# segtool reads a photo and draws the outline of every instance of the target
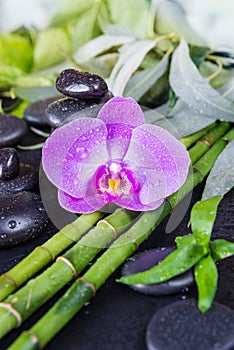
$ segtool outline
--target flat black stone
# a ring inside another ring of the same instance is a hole
[[[184,289],[191,286],[194,282],[193,272],[191,268],[190,270],[182,274],[162,283],[152,284],[143,284],[127,285],[134,290],[145,294],[154,295],[167,295],[181,292]],[[174,248],[156,248],[143,253],[137,254],[127,261],[122,270],[122,275],[126,276],[142,272],[149,269],[156,265],[160,262],[174,250]]]
[[[33,165],[22,163],[20,163],[19,171],[18,176],[10,180],[2,181],[0,181],[0,196],[5,196],[5,195],[17,193],[21,191],[31,191],[35,189],[37,189],[39,181],[38,168],[34,167]]]
[[[112,97],[111,93],[107,93],[102,99],[98,100],[89,100],[85,101],[72,98],[64,98],[57,100],[49,105],[46,110],[45,117],[48,123],[52,128],[56,128],[74,119],[82,117],[96,117],[103,104],[107,101]]]
[[[40,197],[38,194],[30,192],[22,192],[12,195],[4,196],[0,197],[0,247],[6,247],[15,245],[27,240],[35,238],[45,230],[49,221],[48,217],[44,208]]]
[[[16,177],[19,171],[19,159],[17,151],[13,148],[3,148],[1,149],[0,150],[0,181],[10,180]]]
[[[59,98],[57,97],[54,97],[46,99],[37,101],[29,105],[24,111],[24,115],[23,119],[27,122],[28,125],[38,127],[49,128],[49,125],[47,120],[45,116],[45,111],[49,104],[50,104]]]
[[[14,116],[5,114],[0,115],[0,148],[2,147],[11,146],[15,145],[26,133],[27,131],[27,127],[26,123],[22,120]]]
[[[22,101],[18,98],[15,98],[13,99],[9,97],[6,97],[0,96],[0,98],[2,101],[2,108],[6,114],[7,113],[8,113],[15,109],[20,103]]]
[[[107,84],[103,78],[98,75],[87,72],[83,72],[73,69],[67,69],[62,71],[57,78],[56,83],[56,87],[58,91],[67,96],[80,99],[87,99],[100,98],[106,94],[108,90]]]
[[[206,313],[202,314],[197,307],[197,301],[192,299],[187,299],[187,300],[175,302],[168,305],[157,311],[148,325],[146,333],[147,350],[230,350],[234,349],[234,334],[233,330],[234,322],[234,311],[231,309],[219,303],[213,303],[212,307]]]

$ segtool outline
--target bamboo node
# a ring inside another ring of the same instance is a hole
[[[17,289],[19,287],[18,283],[8,274],[6,273],[2,275],[4,276],[14,284]]]
[[[192,168],[197,171],[199,172],[203,179],[205,176],[198,167],[194,166]]]
[[[100,223],[105,223],[106,224],[113,230],[114,234],[114,239],[117,238],[117,232],[115,228],[113,228],[115,227],[111,225],[107,220],[103,219],[104,220],[99,220],[99,222],[97,224],[98,227]]]
[[[59,256],[56,260],[56,262],[60,260],[64,262],[71,270],[73,274],[73,277],[76,278],[77,276],[77,272],[74,266],[67,258],[63,256]]]
[[[22,323],[22,317],[20,313],[15,309],[14,309],[12,305],[8,303],[0,303],[0,308],[4,308],[5,309],[16,318],[17,322],[17,326],[15,327],[19,327]]]
[[[38,246],[34,249],[40,249],[44,250],[48,252],[51,258],[51,260],[54,260],[55,257],[52,253],[47,247],[43,246]]]
[[[87,281],[87,280],[82,277],[79,277],[78,280],[80,280],[84,283],[89,287],[91,288],[93,292],[93,297],[96,293],[96,289],[95,286],[91,283]]]
[[[201,139],[197,141],[199,142],[203,142],[204,143],[210,148],[212,147],[212,143],[208,140],[204,138],[205,139]]]
[[[139,246],[137,241],[135,237],[131,234],[127,233],[125,233],[124,236],[131,238],[133,243],[135,244],[136,248],[137,250]]]
[[[23,333],[28,335],[30,338],[33,344],[33,345],[37,346],[37,348],[38,350],[42,349],[41,345],[40,344],[39,338],[34,334],[27,330],[23,331]]]

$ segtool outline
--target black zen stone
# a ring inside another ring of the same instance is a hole
[[[87,72],[81,72],[74,69],[67,69],[62,71],[57,78],[56,83],[56,87],[58,91],[67,96],[80,99],[87,99],[100,98],[106,94],[108,90],[107,85],[103,78],[98,75]]]
[[[18,98],[16,98],[12,99],[14,98],[0,96],[0,98],[2,101],[2,108],[6,114],[7,113],[8,113],[15,109],[19,104],[21,100]]]
[[[234,334],[233,330],[234,320],[234,311],[231,309],[219,303],[213,303],[212,307],[205,313],[201,313],[197,307],[197,301],[192,299],[187,299],[187,300],[175,302],[164,307],[157,312],[155,314],[148,325],[146,333],[147,350],[230,350],[234,349]]]
[[[177,293],[190,286],[194,283],[193,272],[191,268],[190,270],[167,281],[161,283],[149,284],[143,284],[127,285],[134,290],[145,294],[156,295],[167,295]],[[142,272],[151,268],[161,262],[168,255],[175,249],[173,248],[159,248],[157,249],[153,249],[146,252],[140,253],[133,256],[124,266],[122,270],[122,275],[126,276]]]
[[[5,180],[10,180],[16,177],[19,171],[19,159],[17,151],[13,148],[4,148],[0,149],[0,181]]]
[[[44,208],[40,197],[38,194],[29,192],[22,192],[12,195],[4,196],[0,197],[0,247],[6,247],[11,246],[36,237],[44,231],[45,231],[49,221],[48,217]]]
[[[96,117],[103,104],[111,98],[111,94],[107,93],[103,98],[98,101],[89,100],[85,101],[83,100],[78,100],[71,98],[63,98],[56,101],[50,104],[49,105],[46,110],[46,118],[47,122],[52,128],[56,128],[69,121],[76,118],[85,117]]]
[[[5,114],[1,114],[3,115],[0,115],[0,148],[2,147],[11,146],[15,145],[26,133],[27,131],[27,127],[26,123],[22,120],[14,116]]]
[[[22,163],[20,163],[18,176],[10,180],[6,180],[4,181],[0,180],[0,196],[5,196],[5,195],[17,193],[21,191],[30,191],[36,189],[37,189],[39,181],[38,169],[33,166],[33,165]]]
[[[59,98],[57,97],[52,97],[54,98],[50,98],[42,100],[37,101],[31,104],[25,109],[24,114],[24,119],[27,123],[27,124],[32,126],[39,127],[48,128],[49,126],[47,120],[45,116],[45,111],[49,104],[53,102]]]

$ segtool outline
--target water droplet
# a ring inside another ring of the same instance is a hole
[[[1,216],[1,220],[4,220],[5,218],[5,216]]]
[[[15,228],[17,224],[15,220],[11,220],[10,222],[9,220],[8,226],[10,229],[14,229]]]
[[[7,234],[3,233],[5,234],[1,234],[0,237],[2,239],[7,239],[8,238]]]

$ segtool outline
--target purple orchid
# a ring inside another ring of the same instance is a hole
[[[131,98],[114,97],[105,104],[98,114],[97,118],[82,118],[74,120],[55,130],[47,140],[43,148],[42,163],[45,172],[50,181],[59,189],[58,195],[61,206],[72,212],[81,213],[89,213],[100,209],[108,203],[113,202],[118,205],[136,211],[152,210],[160,206],[166,197],[178,190],[185,181],[187,176],[190,162],[189,156],[183,144],[165,130],[157,126],[145,123],[143,112],[135,100]]]

